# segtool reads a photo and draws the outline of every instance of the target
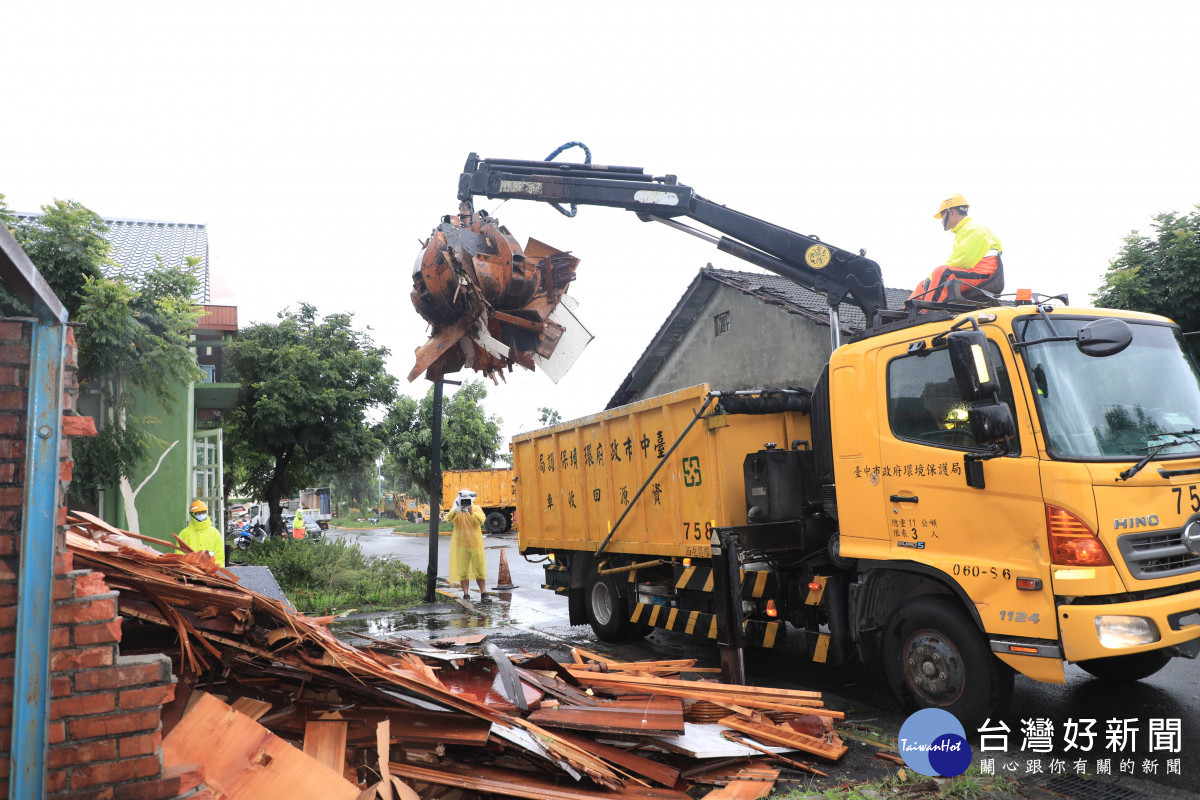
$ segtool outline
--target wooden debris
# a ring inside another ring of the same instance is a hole
[[[205,552],[160,552],[146,549],[143,540],[86,515],[72,514],[66,541],[78,568],[102,571],[109,586],[118,591],[124,652],[169,652],[179,682],[176,696],[162,713],[166,764],[204,763],[210,786],[228,798],[311,796],[327,800],[426,800],[469,793],[568,800],[611,798],[684,799],[692,786],[725,784],[718,797],[746,800],[768,794],[779,773],[753,760],[776,759],[779,766],[822,774],[780,753],[798,749],[835,760],[846,750],[829,722],[845,715],[825,708],[818,693],[682,679],[684,675],[707,672],[691,659],[624,662],[576,648],[573,663],[561,664],[544,654],[510,656],[489,644],[485,654],[435,648],[432,643],[399,637],[380,639],[354,633],[355,648],[329,631],[336,617],[305,617],[281,602],[246,589]],[[466,635],[436,642],[444,647],[479,646],[484,637]],[[684,714],[688,707],[711,724],[695,724]]]

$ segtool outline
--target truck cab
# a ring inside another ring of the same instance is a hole
[[[942,706],[970,719],[1008,698],[1012,669],[1042,681],[1062,684],[1067,660],[1104,679],[1135,680],[1153,673],[1174,656],[1195,657],[1200,642],[1200,372],[1177,326],[1162,317],[1106,310],[1023,305],[996,307],[944,320],[894,326],[846,345],[833,352],[827,377],[830,470],[835,488],[839,559],[854,570],[847,588],[851,638],[862,656],[882,658],[894,688],[908,706]],[[975,331],[994,398],[975,402],[963,388],[950,340],[957,329]],[[1004,406],[1012,423],[1003,443],[979,441],[977,406]]]

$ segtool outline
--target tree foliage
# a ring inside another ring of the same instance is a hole
[[[102,267],[112,263],[109,255],[110,245],[104,235],[108,228],[99,215],[75,201],[56,200],[42,207],[43,216],[35,220],[11,225],[13,236],[74,319],[84,300],[84,294],[88,281],[102,278]],[[10,296],[4,296],[5,313],[29,313],[23,305]]]
[[[485,469],[498,459],[501,441],[499,416],[488,416],[481,403],[488,393],[482,380],[468,380],[449,398],[444,400],[441,436],[441,470]],[[407,477],[427,496],[433,493],[431,470],[433,405],[433,385],[419,402],[408,396],[400,396],[383,422],[387,446],[384,468],[389,479]]]
[[[395,379],[384,369],[388,349],[375,346],[368,332],[353,329],[350,314],[332,314],[321,319],[313,306],[303,303],[298,312],[281,311],[277,323],[252,325],[226,350],[241,388],[237,404],[226,417],[226,432],[237,452],[248,490],[270,504],[272,531],[281,532],[280,500],[313,483],[318,476],[334,471],[354,472],[377,458],[383,447],[378,431],[367,422],[370,411],[395,399]]]
[[[1154,218],[1154,236],[1143,236],[1134,231],[1126,236],[1121,250],[1106,272],[1103,284],[1093,297],[1097,307],[1120,308],[1162,315],[1174,319],[1185,332],[1200,330],[1200,205],[1189,214],[1164,213]]]
[[[545,427],[552,426],[562,422],[562,416],[557,410],[549,407],[539,407],[540,416],[539,419],[541,425]]]

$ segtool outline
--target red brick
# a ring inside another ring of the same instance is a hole
[[[61,429],[64,436],[76,436],[89,437],[98,435],[98,431],[94,420],[91,416],[71,415],[64,415],[62,418],[62,425]]]
[[[9,410],[24,410],[28,399],[27,392],[14,390],[12,391],[0,391],[0,409]]]
[[[57,650],[51,655],[51,672],[57,672],[111,666],[114,662],[114,647],[80,648],[72,648]]]
[[[162,734],[161,730],[153,733],[123,738],[118,741],[120,758],[127,758],[155,753],[162,744]]]
[[[68,774],[66,770],[56,770],[48,773],[46,780],[46,793],[51,794],[62,791],[67,788]],[[5,796],[8,796],[6,791]]]
[[[0,459],[24,459],[25,447],[24,442],[15,439],[7,438],[0,438]]]
[[[14,463],[7,463],[5,464],[0,464],[0,483],[17,483],[18,464]]]
[[[50,705],[50,719],[56,719],[85,716],[106,713],[116,709],[116,698],[114,694],[109,692],[95,694],[79,695],[53,700]]]
[[[9,413],[0,414],[0,435],[13,435],[23,432],[23,416]]]
[[[174,698],[175,690],[175,684],[139,689],[124,690],[119,693],[119,707],[124,710],[161,706]]]
[[[21,387],[24,385],[23,380],[23,370],[16,367],[0,367],[0,385],[11,387]]]
[[[160,712],[158,710],[133,713],[122,713],[101,717],[88,717],[69,720],[68,733],[72,740],[82,740],[103,737],[111,737],[134,732],[150,731],[158,728],[160,723]]]
[[[90,571],[84,574],[79,574],[75,576],[75,597],[82,597],[107,594],[111,590],[105,581],[104,573]]]
[[[118,800],[162,800],[184,796],[198,789],[205,789],[204,768],[202,764],[187,764],[164,767],[161,779],[145,782],[125,784],[117,787]]]
[[[50,722],[47,729],[48,735],[47,741],[49,745],[53,745],[61,743],[65,741],[65,736],[66,730],[65,723],[61,722]]]
[[[83,765],[92,762],[114,760],[117,756],[117,743],[113,740],[103,740],[80,744],[67,744],[57,747],[50,748],[47,761],[48,768],[53,769],[68,766]]]
[[[94,764],[74,768],[70,779],[72,791],[104,784],[112,784],[161,774],[162,764],[159,756],[144,756],[131,759]]]
[[[12,364],[21,365],[29,363],[30,355],[30,346],[26,345],[0,345],[0,364]]]
[[[15,648],[15,643],[16,637],[15,633],[8,633],[6,634],[0,634],[0,655],[9,655],[13,653]]]
[[[0,535],[0,557],[7,557],[13,555],[15,551],[15,536],[20,524],[20,512],[10,512],[0,511],[0,531],[4,531]]]
[[[114,800],[115,796],[115,788],[111,786],[107,786],[93,790],[81,792],[77,790],[73,790],[61,796],[70,800]],[[49,798],[49,800],[55,800],[55,798]]]
[[[170,662],[165,657],[152,659],[124,657],[112,668],[79,672],[75,676],[75,691],[84,692],[132,687],[156,686],[170,680]]]
[[[72,628],[68,626],[59,626],[52,629],[51,636],[51,645],[52,649],[61,649],[71,646],[71,638]]]
[[[24,323],[10,321],[0,322],[0,341],[23,341],[25,333]],[[68,328],[68,336],[73,332],[71,328]]]
[[[74,462],[65,461],[60,464],[59,481],[71,482],[73,475]],[[0,480],[2,480],[2,473],[0,473]]]
[[[63,676],[51,677],[51,698],[57,698],[70,696],[72,692],[71,681],[69,677]]]
[[[23,498],[24,492],[23,487],[4,487],[0,489],[0,507],[19,507],[23,505]]]
[[[6,559],[0,559],[0,582],[4,582],[17,581],[17,574],[12,568]]]
[[[121,640],[121,622],[119,618],[108,622],[82,625],[74,627],[74,644],[81,646],[118,642]]]
[[[5,606],[0,608],[0,630],[11,628],[15,628],[17,617],[17,610],[15,606]]]
[[[52,616],[52,623],[56,625],[74,624],[112,620],[117,616],[116,594],[114,591],[110,597],[98,597],[94,599],[76,599],[70,602],[55,605]]]

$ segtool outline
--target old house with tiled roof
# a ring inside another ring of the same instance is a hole
[[[828,306],[824,295],[801,287],[786,278],[773,274],[717,269],[710,265],[701,269],[609,401],[608,409],[704,382],[719,390],[790,386],[813,387],[832,350]],[[866,322],[860,309],[842,302],[837,313],[843,338],[862,330]],[[905,290],[886,289],[889,307],[901,308],[909,293]]]

